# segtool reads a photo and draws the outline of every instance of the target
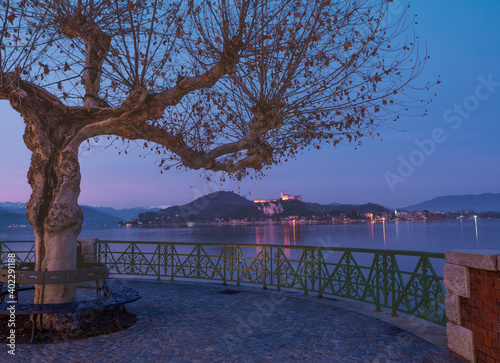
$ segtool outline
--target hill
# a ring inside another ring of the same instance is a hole
[[[284,218],[292,216],[305,217],[328,215],[352,214],[353,210],[357,214],[363,215],[368,212],[375,213],[391,213],[391,210],[377,204],[370,203],[362,205],[341,205],[334,203],[327,205],[323,205],[316,203],[307,203],[296,200],[279,200],[275,202],[261,203],[254,203],[234,193],[224,191],[209,194],[185,205],[169,207],[158,212],[150,212],[142,213],[134,221],[143,224],[157,225],[193,222],[212,222],[216,220],[263,220],[271,218]]]
[[[342,204],[330,207],[330,210],[333,211],[340,212],[345,214],[354,211],[359,214],[372,213],[385,213],[389,214],[393,211],[389,209],[378,204],[372,203],[368,203],[366,204],[358,205]]]
[[[402,209],[411,210],[418,210],[423,211],[423,210],[447,212],[455,212],[467,209],[471,209],[477,212],[487,212],[489,211],[500,212],[500,193],[485,193],[478,195],[463,195],[441,196],[418,204],[405,207]]]
[[[323,205],[318,203],[305,202],[305,204],[309,210],[313,211],[314,212],[327,212],[333,209],[331,208],[342,204],[336,203],[332,203],[327,205]]]
[[[144,224],[161,224],[172,223],[197,222],[209,222],[218,219],[243,219],[249,217],[258,217],[260,214],[254,203],[234,193],[230,192],[220,191],[203,196],[185,205],[169,207],[158,212],[149,212],[141,213],[136,220]]]

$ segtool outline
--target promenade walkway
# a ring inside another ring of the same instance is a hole
[[[141,291],[143,297],[126,308],[138,315],[138,322],[128,329],[111,335],[58,344],[17,345],[17,357],[9,357],[5,346],[0,353],[0,361],[58,362],[210,362],[214,361],[237,362],[286,362],[290,361],[327,362],[462,362],[451,354],[446,346],[433,344],[403,329],[382,320],[392,319],[406,326],[418,334],[431,337],[434,342],[445,342],[444,328],[430,325],[418,319],[398,318],[389,318],[387,313],[373,313],[373,307],[364,308],[355,303],[301,295],[296,293],[217,284],[182,282],[166,282],[116,279],[113,283],[124,284]]]

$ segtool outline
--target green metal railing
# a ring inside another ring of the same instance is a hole
[[[390,309],[394,316],[399,312],[407,313],[444,326],[446,322],[444,307],[445,292],[441,277],[436,274],[434,265],[443,266],[444,253],[432,253],[390,250],[320,247],[271,245],[241,245],[206,243],[135,242],[119,241],[98,241],[98,260],[108,266],[110,274],[136,276],[150,276],[156,278],[210,280],[225,283],[252,284],[279,289],[293,289],[301,291],[305,294],[314,293],[320,296],[327,295],[355,300],[375,305],[377,312],[383,307]],[[0,242],[0,254],[4,262],[7,251],[14,251],[25,261],[34,261],[33,249],[26,251],[15,251],[13,242]]]
[[[444,263],[444,253],[433,253],[387,250],[273,245],[238,245],[202,243],[131,242],[99,241],[98,259],[109,267],[111,274],[153,276],[157,278],[211,280],[226,283],[261,285],[265,288],[270,287],[302,290],[304,294],[315,293],[319,296],[328,295],[356,300],[374,304],[379,311],[383,307],[391,309],[393,315],[402,312],[417,316],[441,325],[445,325],[444,299],[445,293],[441,277],[436,274],[433,263]]]
[[[35,256],[34,241],[0,241],[0,262],[4,262],[7,261],[9,253],[15,253],[16,257],[19,262],[35,262]]]

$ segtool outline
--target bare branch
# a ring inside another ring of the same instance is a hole
[[[67,135],[63,144],[73,146],[93,137],[105,134],[149,140],[165,148],[161,152],[189,167],[236,172],[238,168],[259,170],[296,154],[305,147],[317,147],[322,142],[360,141],[364,137],[370,137],[378,125],[399,117],[399,113],[420,98],[413,93],[413,82],[419,76],[427,55],[420,55],[415,37],[406,37],[410,23],[405,10],[397,19],[388,20],[388,2],[384,0],[331,0],[295,1],[219,0],[215,2],[192,0],[173,3],[163,0],[136,2],[125,0],[70,0],[20,1],[8,0],[2,9],[0,63],[3,74],[11,73],[12,85],[2,76],[0,98],[13,99],[19,90],[36,89],[48,103],[50,93],[64,123],[60,132]],[[21,101],[12,105],[22,113],[35,102]],[[15,60],[24,64],[13,69]],[[35,19],[42,19],[32,30]]]

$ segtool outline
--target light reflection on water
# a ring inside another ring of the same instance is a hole
[[[79,237],[86,238],[98,238],[103,240],[184,242],[252,244],[279,244],[283,245],[366,248],[412,250],[418,251],[441,252],[448,250],[479,249],[500,249],[500,220],[450,220],[448,221],[400,221],[327,224],[308,224],[296,222],[278,225],[263,224],[259,225],[212,225],[189,227],[163,228],[133,228],[119,227],[96,229],[84,229]],[[0,240],[33,240],[32,230],[28,228],[0,228]]]

